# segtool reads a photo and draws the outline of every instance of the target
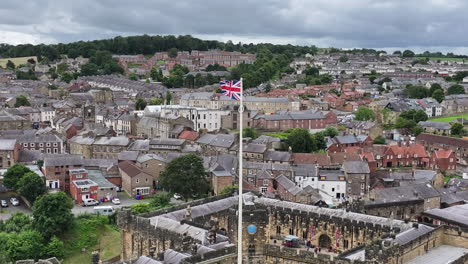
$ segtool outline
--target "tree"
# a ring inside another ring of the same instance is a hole
[[[417,123],[421,121],[425,121],[429,118],[428,117],[425,111],[421,110],[418,110],[413,109],[409,110],[401,112],[399,117],[407,120],[411,120]]]
[[[400,55],[403,53],[401,51],[397,50],[392,53],[395,55]]]
[[[374,83],[374,82],[377,77],[375,76],[371,76],[367,79],[369,79],[370,83]]]
[[[138,98],[135,104],[136,111],[137,110],[144,110],[147,104],[147,102],[142,98]]]
[[[347,62],[349,60],[347,56],[341,56],[339,59],[340,62],[343,63]]]
[[[222,189],[219,194],[221,195],[226,194],[230,194],[235,190],[237,190],[239,186],[237,184],[232,186],[227,186]]]
[[[303,72],[307,76],[315,76],[315,77],[319,76],[319,69],[316,67],[312,67],[309,65],[308,64]]]
[[[376,144],[385,144],[386,142],[385,138],[382,137],[382,136],[378,136],[374,139],[373,143]]]
[[[29,168],[23,165],[19,164],[14,165],[8,169],[4,175],[3,185],[7,188],[16,190],[18,186],[19,180],[27,173],[32,172]]]
[[[270,82],[268,82],[265,86],[265,92],[268,93],[271,91],[272,86]]]
[[[375,113],[370,109],[366,107],[359,107],[355,114],[355,120],[364,121],[375,120]]]
[[[9,69],[13,70],[14,69],[16,68],[15,64],[10,60],[8,60],[6,64],[6,68]]]
[[[42,235],[37,231],[28,230],[18,233],[12,233],[9,238],[6,242],[5,247],[5,251],[6,255],[10,260],[14,261],[28,259],[38,259],[42,256],[44,248],[44,239]]]
[[[68,69],[68,64],[66,63],[61,63],[57,65],[57,67],[56,72],[61,75],[65,73]]]
[[[244,128],[242,132],[243,137],[246,138],[256,139],[258,136],[257,132],[253,128],[247,127],[248,128]]]
[[[165,169],[160,176],[160,183],[162,187],[172,192],[180,194],[186,200],[193,195],[198,196],[202,196],[208,193],[210,189],[210,186],[207,179],[207,174],[203,165],[203,158],[193,154],[188,154],[177,158],[168,163]]]
[[[213,71],[227,71],[226,67],[220,65],[216,63],[217,64],[210,64],[206,67],[206,71],[208,72]]]
[[[46,238],[51,238],[52,236],[60,234],[69,229],[73,222],[73,215],[71,211],[74,205],[72,200],[63,192],[57,192],[40,196],[35,202],[33,206],[33,227],[38,231]]]
[[[0,225],[0,230],[1,232],[12,233],[18,233],[25,230],[31,230],[32,228],[32,220],[30,216],[21,211],[16,211],[18,212],[13,213],[11,217],[9,219],[5,221],[3,225]]]
[[[20,95],[16,97],[16,101],[14,106],[16,107],[25,106],[29,106],[31,105],[27,97],[23,95]]]
[[[416,54],[412,51],[410,50],[406,50],[402,53],[402,57],[414,57],[415,55]]]
[[[137,81],[138,80],[138,76],[134,73],[130,73],[128,79],[129,77],[129,80]]]
[[[157,209],[169,206],[170,204],[171,197],[170,193],[166,192],[162,191],[164,192],[158,192],[152,199],[150,203],[151,206],[155,209]]]
[[[437,102],[441,103],[445,98],[443,90],[439,89],[437,90],[435,90],[432,94],[432,98],[436,100]]]
[[[62,81],[67,82],[65,83],[70,83],[74,78],[72,74],[67,72],[65,72],[61,77]]]
[[[436,83],[432,83],[430,88],[430,92],[428,92],[432,95],[436,90],[442,90],[443,93],[443,90],[440,84]]]
[[[176,48],[172,48],[168,50],[168,56],[172,58],[176,58],[178,55],[178,49]]]
[[[164,100],[161,98],[152,98],[148,103],[148,105],[160,105],[164,104]]]
[[[289,146],[290,148],[291,146],[292,151],[296,153],[309,153],[313,151],[313,141],[309,132],[305,129],[299,128],[294,128],[288,136],[286,141]]]
[[[465,94],[465,90],[464,87],[458,84],[456,84],[451,86],[450,86],[447,91],[448,95],[457,94]]]
[[[81,75],[84,76],[89,76],[98,75],[99,68],[96,64],[89,62],[87,63],[82,65],[81,68]]]
[[[171,105],[170,104],[172,100],[172,96],[171,92],[167,91],[166,93],[165,100],[167,105]]]
[[[328,127],[323,131],[323,135],[326,136],[330,137],[334,137],[338,135],[338,130],[334,127]]]
[[[45,247],[43,254],[43,256],[48,257],[55,257],[59,259],[63,258],[65,254],[64,247],[64,243],[55,236],[53,236]]]
[[[150,72],[150,76],[153,81],[158,81],[158,82],[162,81],[163,77],[162,71],[158,66],[154,66],[151,70]]]
[[[430,92],[430,90],[423,86],[412,85],[408,85],[405,89],[405,91],[406,95],[410,98],[418,99],[422,99],[427,97],[431,95]]]
[[[32,204],[34,204],[34,203],[38,197],[46,193],[47,189],[44,181],[40,176],[33,172],[28,172],[20,179],[17,185],[17,190],[20,195],[24,197]]]
[[[463,124],[459,123],[454,123],[453,125],[452,123],[451,130],[451,134],[453,135],[460,136],[460,137],[464,135],[465,133],[465,132]]]
[[[412,132],[415,137],[422,133],[424,130],[422,126],[417,125],[413,127]]]

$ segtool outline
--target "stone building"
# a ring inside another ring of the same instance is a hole
[[[193,122],[184,117],[180,116],[171,115],[167,115],[163,117],[155,116],[143,116],[139,121],[137,125],[137,135],[148,138],[177,138],[180,133],[187,128],[189,129],[193,129]]]
[[[305,263],[318,264],[385,263],[392,264],[405,263],[423,257],[436,256],[441,264],[457,260],[453,263],[465,263],[468,259],[468,230],[443,226],[436,228],[426,225],[332,209],[318,207],[245,194],[244,198],[242,255],[244,263],[285,263],[294,264]],[[141,256],[152,258],[161,263],[171,263],[175,260],[179,263],[235,263],[237,239],[237,219],[236,215],[238,196],[224,195],[196,201],[186,204],[156,211],[143,215],[133,215],[129,209],[119,213],[118,220],[122,235],[122,261],[136,260]],[[287,234],[297,236],[301,242],[298,248],[290,248],[280,243]],[[313,246],[320,246],[321,252],[307,251],[302,242],[306,239],[310,240]],[[444,251],[452,254],[439,254]]]
[[[11,166],[15,165],[18,160],[20,148],[20,146],[16,139],[0,139],[0,169],[10,168]]]
[[[31,122],[29,119],[19,116],[11,114],[5,111],[0,111],[0,130],[20,130],[29,129],[32,127]]]
[[[142,168],[137,167],[136,165],[129,161],[124,161],[119,163],[119,169],[121,174],[122,180],[122,187],[125,192],[132,197],[136,195],[148,195],[152,194],[153,186],[153,176],[148,174],[144,172]]]

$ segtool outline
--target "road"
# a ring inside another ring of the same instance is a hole
[[[22,201],[17,194],[10,192],[4,192],[0,193],[0,200],[7,200],[9,206],[6,208],[1,208],[0,215],[0,220],[6,220],[10,218],[12,214],[18,211],[21,211],[26,213],[29,214],[32,212],[30,208],[23,202]],[[13,206],[10,202],[10,198],[12,197],[17,197],[20,201],[20,205],[18,206]]]

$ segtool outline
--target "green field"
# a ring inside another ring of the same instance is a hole
[[[8,60],[10,60],[14,63],[17,68],[19,65],[26,64],[28,60],[32,58],[33,59],[37,62],[37,57],[35,56],[27,56],[29,57],[24,57],[8,58],[4,58],[0,59],[0,65],[2,68],[6,68],[6,63],[7,65]]]
[[[461,62],[465,60],[464,58],[456,58],[440,57],[427,57],[431,60],[438,61],[436,60],[445,61],[457,61]]]
[[[107,221],[107,217],[99,217],[94,215],[92,216],[85,216],[77,218],[71,230],[67,232],[63,240],[65,243],[64,247],[66,255],[64,260],[62,263],[66,264],[85,263],[90,263],[91,258],[91,254],[94,250],[98,250],[103,261],[113,258],[119,255],[121,250],[121,242],[120,233],[115,227],[108,224]]]
[[[447,123],[459,118],[463,118],[468,119],[468,113],[466,114],[462,114],[450,116],[445,117],[441,117],[430,119],[428,120],[431,121],[441,122],[445,122]]]

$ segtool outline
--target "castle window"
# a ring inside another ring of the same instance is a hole
[[[281,228],[282,227],[278,226],[276,228],[276,232],[279,236],[281,233]]]

